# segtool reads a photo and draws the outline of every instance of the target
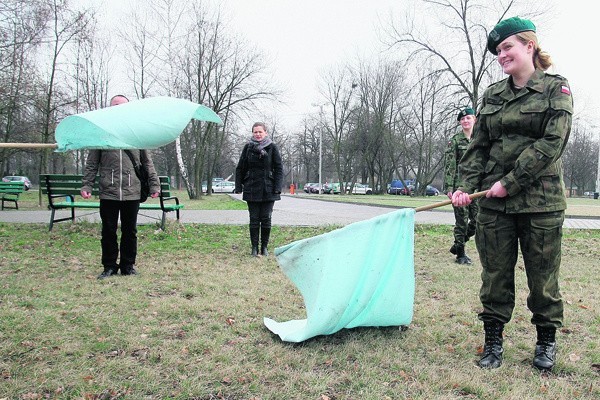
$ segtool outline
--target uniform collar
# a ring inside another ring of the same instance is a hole
[[[511,88],[512,81],[512,77],[509,77],[494,87],[491,94],[502,97],[507,100],[511,100],[515,98],[515,94],[513,92]],[[533,74],[528,81],[525,87],[531,90],[542,93],[544,90],[545,85],[544,80],[545,72],[539,69],[536,69]]]

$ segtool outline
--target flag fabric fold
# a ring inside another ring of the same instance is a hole
[[[210,108],[187,100],[169,97],[153,97],[140,100],[136,100],[123,104],[69,116],[63,119],[57,126],[55,135],[57,143],[57,151],[62,152],[70,150],[91,149],[154,149],[174,141],[182,132],[192,119],[222,124],[220,117]]]
[[[283,272],[295,285],[303,296],[307,319],[278,322],[264,317],[264,325],[284,341],[299,342],[320,335],[332,334],[344,328],[409,325],[412,320],[415,288],[414,269],[414,209],[403,209],[364,221],[358,222],[325,234],[297,241],[275,249],[276,258]]]

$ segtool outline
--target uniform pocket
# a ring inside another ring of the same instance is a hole
[[[556,213],[545,213],[541,215],[532,217],[530,223],[530,230],[529,235],[526,235],[523,245],[523,249],[524,255],[530,262],[528,267],[532,269],[553,271],[560,264],[562,235],[562,227],[564,220],[564,212],[558,212]]]
[[[499,263],[494,263],[493,260],[498,242],[497,231],[496,229],[497,215],[481,212],[477,214],[477,220],[475,240],[482,264],[485,265],[488,270],[492,270]]]
[[[525,132],[529,137],[538,138],[542,137],[544,133],[543,127],[547,112],[549,108],[549,104],[547,98],[537,99],[532,99],[520,106],[520,111],[524,126],[527,132]]]
[[[480,121],[484,124],[491,139],[498,139],[501,135],[502,129],[494,129],[495,126],[498,126],[499,122],[499,112],[503,109],[503,104],[490,104],[488,103],[481,109],[480,114]]]

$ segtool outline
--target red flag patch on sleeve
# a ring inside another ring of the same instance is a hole
[[[567,86],[563,86],[565,85],[561,86],[561,92],[564,94],[571,95],[570,88]]]

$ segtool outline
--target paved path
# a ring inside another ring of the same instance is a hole
[[[303,226],[344,225],[372,218],[396,210],[394,208],[316,200],[304,197],[284,195],[281,200],[275,203],[272,221],[274,225],[283,226]],[[247,224],[249,216],[247,210],[188,210],[184,209],[181,213],[181,222],[188,223],[223,224],[240,225]],[[49,223],[50,211],[23,211],[5,210],[0,212],[0,222],[19,223]],[[432,210],[416,213],[415,220],[416,224],[454,224],[454,216],[452,212]],[[588,229],[600,229],[600,219],[567,218],[564,224],[565,228]],[[159,219],[161,212],[146,210],[140,213],[139,222],[143,224],[156,221],[148,216]],[[78,219],[99,222],[100,218],[97,212],[86,213],[86,210],[77,210]],[[64,211],[60,215],[68,216],[70,212]],[[168,218],[174,218],[174,213],[169,213]],[[239,199],[242,195],[230,195]]]

